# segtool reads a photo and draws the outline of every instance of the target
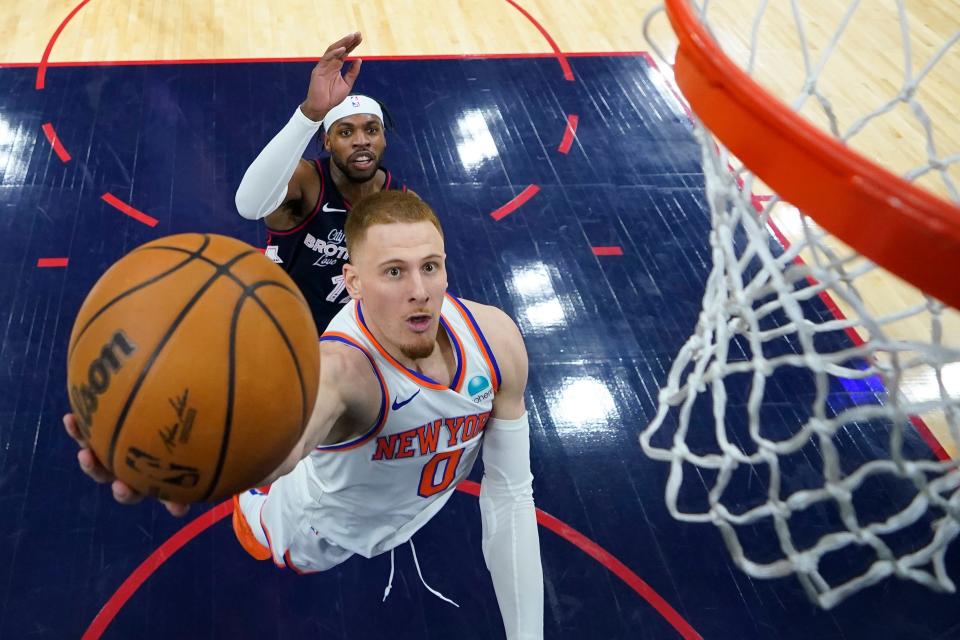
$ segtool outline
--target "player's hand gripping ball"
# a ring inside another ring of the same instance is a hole
[[[102,464],[118,478],[143,494],[177,502],[212,501],[249,488],[272,473],[293,449],[307,423],[316,398],[320,367],[317,331],[307,303],[289,276],[259,251],[238,240],[216,235],[184,234],[157,239],[134,250],[113,265],[94,286],[79,311],[71,335],[67,360],[69,400],[81,431]]]

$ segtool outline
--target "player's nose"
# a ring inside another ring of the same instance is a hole
[[[363,131],[359,130],[353,135],[352,142],[353,146],[361,148],[368,147],[371,145],[371,140],[367,133]]]
[[[410,295],[410,300],[418,302],[425,302],[429,297],[429,293],[427,289],[423,278],[420,273],[416,273],[410,280],[411,284]]]

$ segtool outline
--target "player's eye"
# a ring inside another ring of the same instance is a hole
[[[391,267],[387,269],[385,273],[390,277],[397,277],[400,275],[401,271],[398,267]]]

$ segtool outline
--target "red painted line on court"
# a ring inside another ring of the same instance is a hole
[[[936,436],[926,423],[918,416],[910,416],[910,420],[918,432],[920,436],[938,459],[941,461],[946,461],[951,459],[948,453],[939,441]]]
[[[154,227],[158,224],[158,220],[138,210],[107,192],[102,195],[101,199],[125,214],[150,227]]]
[[[498,221],[505,217],[530,200],[541,189],[536,185],[529,185],[517,196],[502,206],[491,213],[490,215],[494,220]]]
[[[644,52],[639,55],[646,60],[650,67],[659,73],[663,79],[664,83],[673,95],[688,118],[692,121],[693,115],[684,97],[675,85],[659,67],[654,57],[648,53]]]
[[[39,268],[51,268],[64,267],[68,266],[68,258],[65,257],[61,258],[39,258],[36,266]]]
[[[70,161],[71,157],[61,142],[54,129],[52,123],[49,122],[42,125],[42,129],[47,138],[60,160],[65,163]]]
[[[247,57],[245,58],[209,58],[91,61],[59,61],[46,63],[46,68],[76,67],[167,65],[257,63],[316,62],[317,57]],[[419,54],[367,55],[359,56],[365,61],[445,60],[555,58],[556,54],[552,52],[496,52],[492,53],[464,54]],[[562,54],[568,58],[591,57],[640,57],[650,60],[650,54],[643,51],[593,51],[571,52],[567,51]],[[0,62],[0,68],[38,68],[40,63],[34,62]],[[356,58],[350,57],[348,61]]]
[[[817,296],[835,318],[843,320],[847,318],[827,291],[821,291]],[[767,223],[780,245],[786,250],[790,249],[791,243],[778,227],[771,217]],[[851,327],[847,327],[844,331],[848,338],[857,346],[863,345],[864,341],[857,331]],[[764,209],[762,196],[751,194],[751,203],[754,209],[760,214]],[[799,265],[805,265],[803,258],[798,255],[792,261]],[[816,280],[808,276],[806,279],[809,284],[814,286],[818,284]],[[744,185],[742,180],[738,176],[737,181],[738,186],[742,190]],[[733,166],[728,166],[728,170],[733,173]]]
[[[571,68],[565,54],[562,52],[556,42],[546,29],[528,12],[513,0],[505,0],[512,6],[528,19],[547,41],[559,63],[563,72],[564,78],[568,81],[574,81],[575,79]]]
[[[147,559],[137,567],[108,600],[95,617],[83,635],[81,640],[92,640],[100,637],[120,610],[146,580],[165,562],[195,537],[220,520],[232,513],[233,505],[231,500],[226,500],[193,520],[160,545]]]
[[[156,570],[194,538],[233,512],[233,500],[227,500],[197,517],[166,540],[145,560],[128,577],[107,601],[91,622],[80,640],[98,640],[122,608],[136,592],[153,574]],[[593,541],[557,518],[537,508],[538,525],[543,526],[583,551],[617,576],[647,602],[675,628],[685,640],[702,640],[702,638],[682,616],[675,610],[654,590],[618,559]],[[457,485],[456,490],[477,497],[480,493],[480,484],[467,480]]]
[[[570,52],[568,51],[563,53],[567,57],[622,57],[642,57],[649,58],[650,54],[645,51],[622,51],[600,52],[595,51],[577,52]]]
[[[597,256],[622,256],[623,252],[622,248],[618,246],[593,246],[592,249],[593,254]]]
[[[536,509],[537,521],[540,526],[548,529],[584,552],[613,573],[631,588],[650,605],[687,640],[698,640],[702,638],[682,616],[651,587],[618,559],[595,542],[567,524],[542,510]],[[480,484],[467,480],[457,485],[457,490],[476,496],[480,495]]]
[[[567,124],[560,144],[558,150],[560,153],[565,154],[569,151],[575,138],[579,119],[579,116],[575,114],[568,114],[567,119]]]
[[[916,429],[918,434],[931,450],[938,460],[945,461],[951,458],[936,436],[922,418],[918,416],[910,416],[909,419]],[[836,319],[845,320],[845,315],[827,291],[819,292],[818,297]],[[772,219],[768,219],[768,224],[778,241],[787,251],[791,244]],[[862,346],[865,342],[859,333],[853,327],[847,327],[844,331],[850,340],[857,346]],[[761,197],[752,195],[752,203],[757,212],[762,211]],[[794,262],[800,265],[805,265],[805,261],[799,255],[794,258]],[[814,286],[819,283],[813,278],[808,276],[806,279],[809,284]]]
[[[53,47],[61,33],[69,22],[90,0],[82,0],[63,20],[53,34],[47,44],[38,67],[35,89],[40,90],[44,89],[45,83],[45,78],[49,57]]]

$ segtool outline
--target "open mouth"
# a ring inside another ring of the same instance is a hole
[[[414,314],[406,318],[406,323],[409,329],[417,333],[424,333],[429,327],[432,320],[432,315],[424,313],[425,314]]]
[[[375,159],[372,153],[363,151],[351,155],[348,161],[352,167],[360,171],[369,170],[375,166]]]

